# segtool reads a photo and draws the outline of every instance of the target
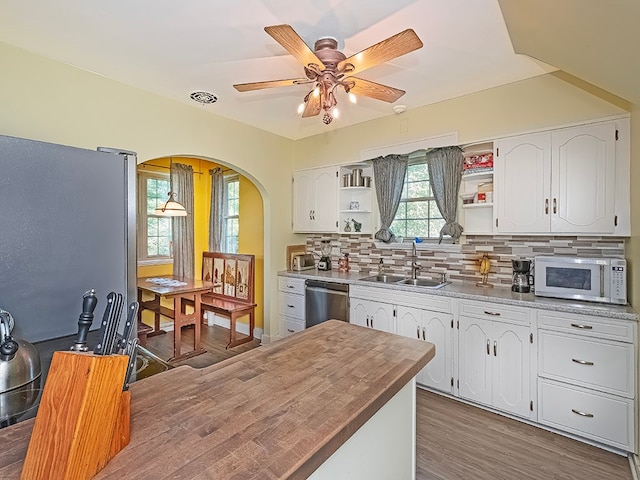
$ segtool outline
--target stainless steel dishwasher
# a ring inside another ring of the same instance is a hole
[[[349,309],[348,284],[336,283],[318,280],[306,280],[305,285],[305,308],[306,328],[313,326],[330,319],[336,319],[349,322]]]

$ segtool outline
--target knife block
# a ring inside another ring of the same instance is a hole
[[[129,356],[111,355],[101,356],[87,353],[58,351],[54,353],[50,369],[48,374],[23,467],[21,478],[25,480],[88,480],[104,467],[129,442],[130,422],[130,392],[122,392]]]

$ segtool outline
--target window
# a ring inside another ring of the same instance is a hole
[[[225,177],[225,193],[224,202],[225,206],[224,213],[224,220],[222,250],[227,253],[238,253],[239,216],[239,180],[237,176]]]
[[[138,261],[170,260],[172,256],[171,218],[154,215],[154,208],[167,202],[170,183],[169,175],[153,172],[138,172],[138,203],[139,207],[138,224]]]
[[[407,168],[401,200],[393,222],[390,228],[396,236],[411,239],[418,237],[426,239],[435,239],[439,238],[441,228],[444,226],[445,222],[437,206],[430,186],[428,168],[426,163],[410,163]]]

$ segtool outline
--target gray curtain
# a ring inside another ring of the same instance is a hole
[[[211,193],[210,206],[209,229],[209,251],[216,252],[220,252],[223,233],[224,209],[224,190],[225,184],[221,167],[208,170],[211,176]]]
[[[439,242],[441,242],[444,235],[450,235],[454,240],[458,240],[464,230],[457,220],[458,197],[463,169],[464,158],[462,149],[457,146],[429,149],[426,154],[430,183],[436,203],[445,221],[445,225],[441,228]]]
[[[170,176],[171,190],[175,195],[175,199],[184,206],[187,212],[187,216],[183,217],[172,217],[173,260],[173,275],[189,278],[195,278],[194,273],[194,231],[193,208],[194,202],[193,169],[190,165],[171,163]]]
[[[397,239],[390,228],[398,208],[402,193],[408,162],[408,155],[388,155],[384,157],[380,157],[372,159],[376,193],[381,219],[381,228],[375,233],[375,238],[386,243],[391,243]]]

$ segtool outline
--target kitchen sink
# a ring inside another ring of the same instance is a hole
[[[359,279],[362,281],[367,281],[383,283],[398,283],[406,278],[402,276],[390,275],[382,274],[384,275],[376,275],[363,278]]]
[[[449,284],[450,282],[446,281],[444,282],[436,280],[426,279],[421,278],[415,279],[408,278],[396,275],[388,275],[377,275],[361,278],[360,281],[366,281],[382,283],[392,283],[400,285],[407,285],[437,289]]]
[[[443,282],[437,280],[425,279],[417,278],[419,279],[405,279],[396,283],[407,285],[417,286],[430,288],[437,289],[449,284],[450,282],[447,281]]]

